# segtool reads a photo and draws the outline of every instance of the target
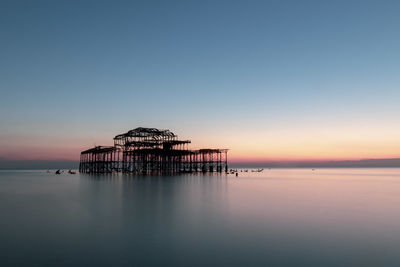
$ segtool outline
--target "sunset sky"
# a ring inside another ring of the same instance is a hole
[[[0,158],[10,159],[79,160],[79,152],[94,145],[111,145],[115,135],[140,126],[169,129],[184,139],[191,139],[193,148],[209,147],[230,148],[229,159],[233,161],[296,160],[333,160],[400,157],[400,1],[244,1],[0,1]]]

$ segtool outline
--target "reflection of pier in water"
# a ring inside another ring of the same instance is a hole
[[[207,149],[191,150],[187,147],[191,140],[178,140],[178,136],[168,130],[161,130],[153,128],[142,128],[140,127],[114,137],[114,146],[98,146],[81,152],[79,171],[85,173],[101,173],[122,172],[148,174],[151,173],[179,173],[202,172],[227,172],[228,168],[227,163],[227,149]]]

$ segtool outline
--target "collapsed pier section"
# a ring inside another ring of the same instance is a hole
[[[146,128],[140,127],[114,137],[114,147],[96,147],[81,152],[80,172],[87,173],[103,173],[120,172],[145,174],[154,173],[179,173],[202,172],[227,172],[228,168],[227,161],[227,149],[209,149],[189,150],[188,145],[192,142],[189,140],[179,140],[175,134],[168,130],[161,130],[153,128]]]
[[[79,171],[87,173],[109,173],[114,171],[118,171],[120,168],[120,160],[121,154],[116,147],[107,146],[98,146],[81,152],[80,159]]]

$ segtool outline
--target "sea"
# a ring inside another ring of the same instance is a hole
[[[169,176],[145,176],[124,174],[96,175],[63,173],[59,175],[43,170],[0,170],[0,266],[400,266],[400,168],[323,169],[265,169],[259,172],[238,168],[238,176],[231,174],[188,174]]]

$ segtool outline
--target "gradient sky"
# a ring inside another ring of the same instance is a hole
[[[115,135],[139,126],[170,129],[184,139],[192,139],[193,147],[221,147],[230,149],[230,158],[234,161],[389,158],[400,156],[400,1],[116,1],[2,1],[0,7],[0,158],[17,159],[79,159],[79,151],[94,145],[110,145]]]

